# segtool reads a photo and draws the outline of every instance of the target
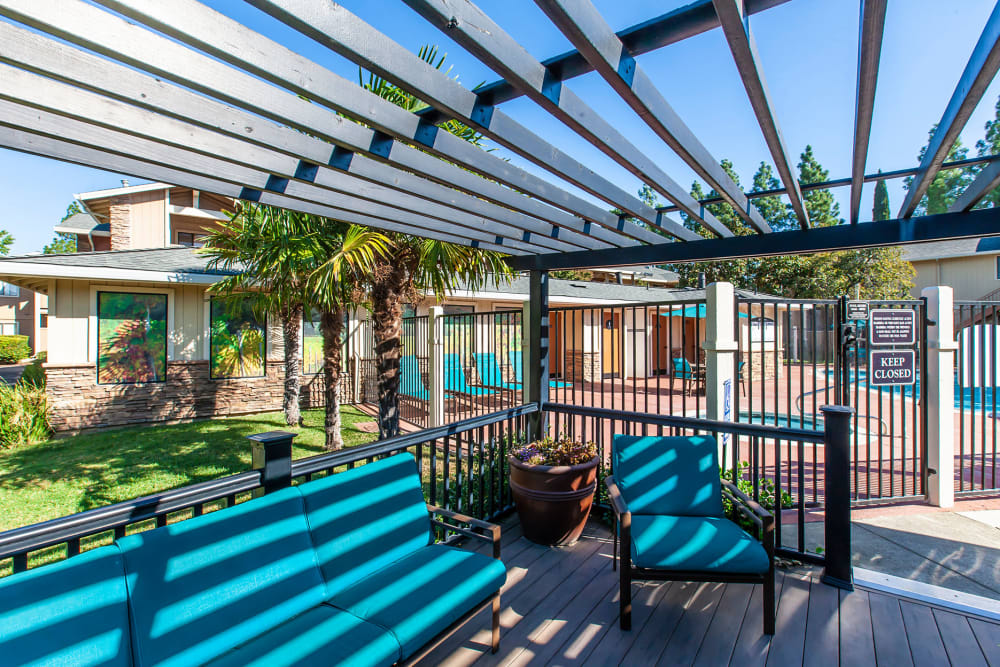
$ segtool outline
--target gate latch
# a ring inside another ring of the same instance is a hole
[[[846,324],[842,326],[840,343],[842,347],[845,347],[857,341],[857,338],[854,325]]]

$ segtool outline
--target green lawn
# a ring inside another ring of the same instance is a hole
[[[293,459],[323,453],[323,410],[304,411],[304,426],[297,429],[286,427],[281,412],[170,425],[147,425],[95,432],[61,438],[0,453],[0,530],[5,530],[248,470],[251,458],[248,435],[278,429],[298,432],[293,449]],[[352,407],[344,406],[342,410],[344,444],[349,447],[373,441],[378,435],[360,431],[353,425],[373,419]]]

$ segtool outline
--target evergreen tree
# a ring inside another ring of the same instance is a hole
[[[886,179],[882,178],[877,181],[874,194],[874,198],[872,216],[873,221],[887,220],[891,218],[891,213],[889,204],[888,191],[886,184]],[[881,170],[879,170],[878,174],[882,174]]]
[[[77,251],[77,239],[75,234],[57,233],[51,242],[43,247],[43,254],[73,253]],[[67,208],[66,213],[59,222],[64,222],[69,218],[83,211],[78,202],[74,200]]]
[[[975,171],[968,167],[956,169],[942,170],[938,172],[929,187],[926,194],[914,211],[917,216],[938,214],[947,212],[948,208],[961,194],[974,178]],[[969,151],[962,144],[961,139],[957,139],[945,158],[946,162],[966,159]],[[918,162],[922,161],[929,146],[925,145],[918,153]],[[912,186],[913,178],[909,177],[904,180],[904,186],[907,190]],[[936,123],[929,131],[928,144],[937,127]]]
[[[0,256],[9,254],[10,248],[14,241],[14,237],[8,232],[6,230],[0,229]]]
[[[1000,96],[995,106],[995,118],[984,123],[985,134],[984,138],[976,142],[977,156],[984,157],[1000,153]],[[976,209],[996,207],[1000,203],[1000,186],[986,195],[975,207]]]

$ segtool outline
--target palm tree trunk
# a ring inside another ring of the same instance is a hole
[[[344,326],[343,309],[321,311],[320,328],[323,340],[324,375],[325,385],[325,449],[333,451],[344,447],[341,430],[340,396],[342,353],[342,338]]]
[[[296,304],[283,310],[280,314],[284,346],[285,377],[284,382],[283,407],[286,423],[291,426],[297,426],[301,425],[300,400],[301,356],[300,349],[300,335],[304,308],[302,304]],[[265,360],[265,374],[266,372],[266,358]]]
[[[407,271],[402,262],[394,263],[391,270],[374,282],[371,292],[372,304],[372,319],[378,381],[378,422],[380,438],[392,437],[399,434],[399,369],[401,341],[400,337],[403,296],[407,278]]]

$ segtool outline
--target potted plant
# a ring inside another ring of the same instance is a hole
[[[579,441],[564,436],[557,439],[548,437],[518,447],[509,455],[510,485],[524,535],[527,539],[540,544],[561,546],[575,543],[580,536],[589,516],[597,483],[597,449],[594,443]]]

